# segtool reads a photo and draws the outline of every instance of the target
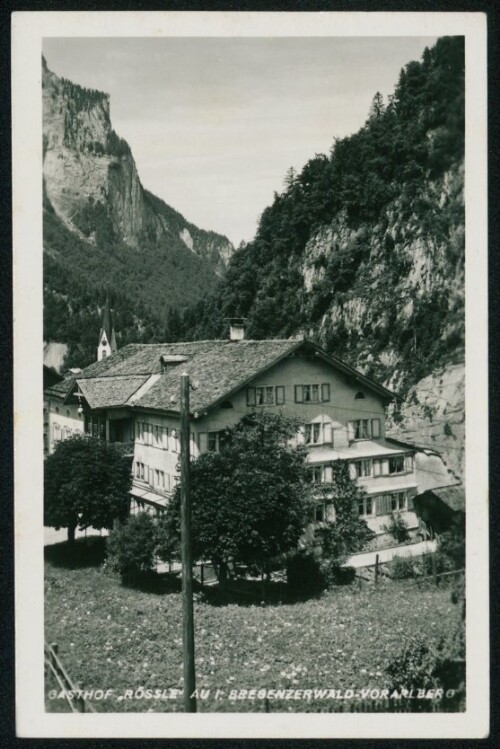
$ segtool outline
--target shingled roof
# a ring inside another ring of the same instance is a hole
[[[237,341],[221,340],[158,344],[130,344],[101,360],[87,367],[65,386],[63,397],[77,381],[80,388],[92,409],[123,405],[179,412],[179,376],[182,371],[187,371],[195,388],[191,393],[190,404],[192,412],[203,411],[229,397],[234,392],[243,387],[259,374],[302,347],[308,347],[311,354],[319,355],[333,366],[376,392],[388,401],[394,396],[381,385],[371,380],[340,360],[328,355],[313,344],[302,339],[276,339],[272,340],[243,340]],[[178,366],[162,371],[162,359],[185,356],[187,360]],[[156,375],[141,392],[137,392],[152,374]],[[130,397],[137,391],[135,399]]]
[[[427,490],[426,494],[433,494],[436,496],[451,509],[455,512],[459,511],[462,512],[465,510],[465,493],[464,486],[460,484],[456,484]]]
[[[123,405],[138,389],[148,378],[147,376],[119,376],[117,377],[107,377],[78,380],[78,385],[91,409]]]
[[[209,346],[190,356],[187,350],[182,352],[189,356],[188,362],[161,376],[157,382],[140,398],[136,401],[136,405],[147,408],[179,410],[179,378],[180,370],[187,372],[195,388],[190,395],[190,407],[192,411],[204,410],[243,386],[261,372],[299,347],[303,341],[287,340],[243,341],[238,342],[224,341],[215,341]]]

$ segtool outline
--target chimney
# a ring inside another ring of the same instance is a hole
[[[227,318],[230,326],[230,341],[239,341],[245,339],[245,330],[246,318]]]

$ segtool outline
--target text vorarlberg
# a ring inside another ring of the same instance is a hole
[[[377,700],[420,699],[433,700],[452,699],[456,690],[430,689],[415,688],[394,690],[367,687],[359,689],[307,688],[309,689],[291,688],[270,689],[262,688],[244,688],[227,690],[218,688],[204,688],[196,689],[192,696],[200,700],[228,700],[232,702],[243,701],[268,700],[303,701],[322,700]],[[121,691],[113,689],[99,689],[49,690],[49,699],[77,699],[101,701],[113,698],[120,700],[177,700],[183,697],[183,690],[175,688],[146,688],[142,686]]]

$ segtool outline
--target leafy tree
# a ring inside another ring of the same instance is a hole
[[[147,513],[143,512],[128,517],[124,524],[116,523],[108,539],[107,546],[107,559],[110,567],[121,575],[123,580],[134,580],[153,571],[157,536],[157,528],[156,521]]]
[[[44,475],[44,524],[58,529],[64,527],[68,529],[68,541],[74,541],[76,528],[84,529],[91,526],[95,528],[111,528],[116,519],[125,519],[129,509],[129,492],[131,484],[131,477],[129,464],[116,447],[105,442],[86,435],[78,435],[59,443],[54,452],[46,459]]]
[[[290,438],[296,433],[297,425],[294,420],[264,412],[243,418],[237,426],[227,431],[221,451],[202,454],[191,466],[192,536],[194,558],[211,559],[219,572],[219,579],[224,580],[229,561],[251,565],[264,572],[273,558],[295,548],[309,518],[311,506],[309,496],[310,480],[306,461],[307,449],[303,446],[292,448],[289,444]],[[163,520],[159,555],[166,559],[178,554],[180,531],[180,490],[178,486]]]
[[[335,521],[318,530],[322,543],[324,557],[331,560],[334,564],[339,565],[352,554],[361,550],[375,535],[370,529],[365,521],[359,517],[358,504],[365,496],[364,491],[359,488],[355,481],[350,477],[348,464],[344,461],[334,461],[333,466],[333,477],[331,485],[325,486],[322,490],[326,498],[333,503],[335,510]]]

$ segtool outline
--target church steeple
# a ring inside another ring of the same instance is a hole
[[[113,314],[109,305],[109,292],[107,292],[101,328],[99,336],[99,341],[97,349],[97,360],[99,361],[115,352],[117,348],[116,338],[114,328]]]

